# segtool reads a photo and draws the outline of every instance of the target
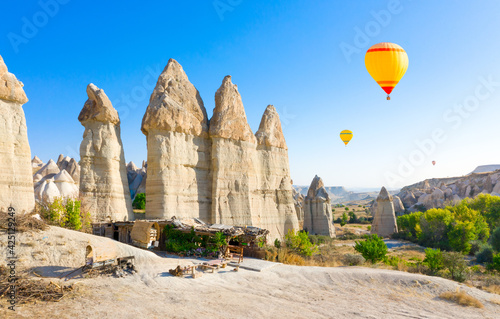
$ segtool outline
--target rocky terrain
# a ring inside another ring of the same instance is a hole
[[[47,231],[18,234],[20,245],[17,250],[23,266],[46,278],[32,277],[38,280],[44,280],[66,285],[74,284],[75,294],[64,298],[58,302],[41,303],[18,306],[14,315],[6,307],[6,299],[0,300],[0,318],[136,318],[140,317],[157,318],[192,318],[199,317],[222,318],[427,318],[431,319],[454,318],[497,318],[500,310],[500,296],[443,278],[390,270],[365,267],[312,267],[275,264],[259,272],[241,268],[237,273],[230,266],[215,273],[206,273],[197,279],[173,277],[168,273],[169,269],[190,264],[196,260],[172,256],[163,258],[148,251],[100,237],[51,226]],[[118,256],[136,255],[137,274],[120,278],[109,277],[87,278],[77,277],[69,281],[60,281],[56,277],[69,272],[83,264],[86,244],[115,243]],[[482,302],[485,308],[464,307],[439,298],[440,293],[460,289]],[[1,254],[0,261],[5,264],[5,254]]]
[[[472,198],[482,193],[500,196],[500,185],[499,181],[500,175],[500,171],[489,171],[491,172],[472,173],[461,177],[439,178],[427,179],[418,183],[403,187],[397,195],[401,200],[406,210],[411,211],[417,211],[419,206],[427,209],[435,207],[443,207],[457,202],[465,198]],[[490,166],[481,166],[475,170],[484,171],[485,167],[496,168],[495,164]]]

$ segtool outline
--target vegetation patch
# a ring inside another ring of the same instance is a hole
[[[483,308],[484,307],[482,303],[477,299],[469,295],[463,291],[458,289],[455,293],[450,291],[442,293],[439,297],[442,299],[448,300],[456,303],[462,306],[481,308]]]

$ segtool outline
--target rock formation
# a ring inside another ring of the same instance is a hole
[[[333,223],[332,211],[330,202],[330,198],[324,187],[322,179],[316,175],[313,180],[309,188],[308,193],[304,200],[304,224],[303,228],[311,234],[323,235],[332,237],[335,237],[335,229]]]
[[[297,217],[299,222],[303,222],[304,220],[304,210],[303,206],[304,196],[300,193],[294,188],[292,189],[292,193],[294,200],[295,209]]]
[[[397,232],[398,231],[397,226],[394,207],[393,202],[393,198],[383,186],[376,200],[377,203],[375,215],[372,224],[371,233],[376,234],[382,237],[385,237]]]
[[[288,231],[299,227],[293,195],[293,191],[289,168],[288,156],[288,152],[284,136],[282,130],[279,116],[274,106],[270,105],[266,108],[260,123],[259,129],[255,135],[257,140],[257,155],[259,160],[258,167],[259,177],[257,189],[252,196],[254,203],[263,203],[261,208],[253,206],[252,214],[258,214],[257,217],[260,218],[260,227],[270,230],[274,237],[283,237]]]
[[[102,89],[98,89],[94,84],[89,84],[87,88],[88,99],[85,103],[78,119],[85,128],[80,149],[81,166],[80,179],[80,191],[82,211],[89,212],[94,220],[102,221],[107,219],[120,221],[133,219],[133,214],[125,164],[124,153],[120,135],[120,122],[118,114]]]
[[[206,221],[210,221],[211,184],[209,175],[210,165],[210,141],[208,137],[208,122],[205,107],[197,89],[189,82],[188,78],[180,64],[171,58],[160,76],[151,97],[145,114],[143,118],[141,130],[147,136],[148,158],[148,170],[149,174],[146,184],[146,218],[169,218],[173,216],[180,218],[196,216]]]
[[[29,101],[24,92],[22,82],[18,81],[14,74],[9,73],[1,55],[0,57],[0,135],[1,139],[0,148],[0,168],[1,172],[0,191],[0,211],[6,211],[11,206],[19,213],[32,212],[35,203],[32,179],[33,171],[31,161],[31,153],[27,135],[27,130],[26,121],[22,105]]]
[[[181,66],[174,60],[170,60],[158,80],[142,122],[142,131],[146,135],[148,147],[148,159],[140,173],[135,165],[129,165],[129,180],[132,192],[138,193],[146,187],[146,218],[153,218],[197,218],[210,223],[261,227],[270,230],[270,239],[284,236],[289,229],[298,229],[298,222],[294,206],[286,145],[276,110],[271,105],[266,109],[256,138],[248,124],[241,97],[230,76],[225,77],[215,96],[215,108],[209,124],[203,102],[197,90],[189,81]]]
[[[34,156],[34,157],[31,162],[32,166],[32,173],[35,174],[38,170],[44,166],[43,160],[42,162],[37,156]]]
[[[405,210],[405,208],[401,200],[398,196],[393,196],[393,203],[396,215],[399,216],[403,214]]]
[[[252,192],[258,188],[259,173],[257,169],[260,165],[256,150],[257,146],[257,141],[248,124],[242,101],[236,85],[231,82],[231,76],[226,76],[215,95],[215,106],[210,124],[210,136],[212,140],[211,162],[213,179],[212,184],[212,222],[233,225],[259,225],[259,219],[252,213]],[[259,198],[257,205],[262,204]]]

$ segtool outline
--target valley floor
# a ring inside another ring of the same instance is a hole
[[[136,254],[139,273],[122,278],[104,277],[88,279],[78,278],[64,283],[76,282],[77,293],[54,303],[41,303],[18,306],[15,315],[6,308],[0,308],[0,317],[15,318],[198,318],[369,318],[500,318],[500,296],[441,278],[388,270],[362,267],[337,267],[331,268],[278,265],[259,272],[241,269],[236,273],[231,266],[216,273],[205,273],[199,279],[172,277],[167,271],[179,264],[187,264],[189,260],[174,258],[161,258],[150,252],[119,243],[119,248],[125,254]],[[21,261],[29,268],[40,267],[46,275],[80,266],[83,259],[82,248],[90,241],[102,241],[107,239],[54,227],[46,231],[28,234],[19,234],[20,245],[18,251]],[[463,307],[439,298],[440,293],[447,291],[456,291],[458,287],[484,303],[484,308]],[[46,247],[33,246],[30,241],[46,243]],[[61,257],[51,250],[66,251]],[[66,268],[58,267],[64,261]],[[3,299],[0,304],[5,307],[6,303]],[[43,252],[34,254],[37,249]]]

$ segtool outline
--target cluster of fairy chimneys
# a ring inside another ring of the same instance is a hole
[[[215,107],[210,121],[200,95],[178,62],[171,59],[159,77],[143,119],[141,129],[146,136],[148,149],[147,172],[132,165],[126,168],[120,133],[120,118],[103,90],[91,84],[87,87],[88,98],[78,118],[85,130],[80,148],[81,165],[80,192],[83,210],[90,212],[95,220],[133,220],[130,196],[145,191],[146,197],[146,218],[198,218],[206,222],[260,227],[270,230],[272,237],[282,237],[291,229],[298,229],[298,222],[294,207],[289,169],[287,148],[277,110],[270,104],[265,111],[258,130],[254,135],[248,123],[241,97],[230,76],[225,77],[215,95]]]

